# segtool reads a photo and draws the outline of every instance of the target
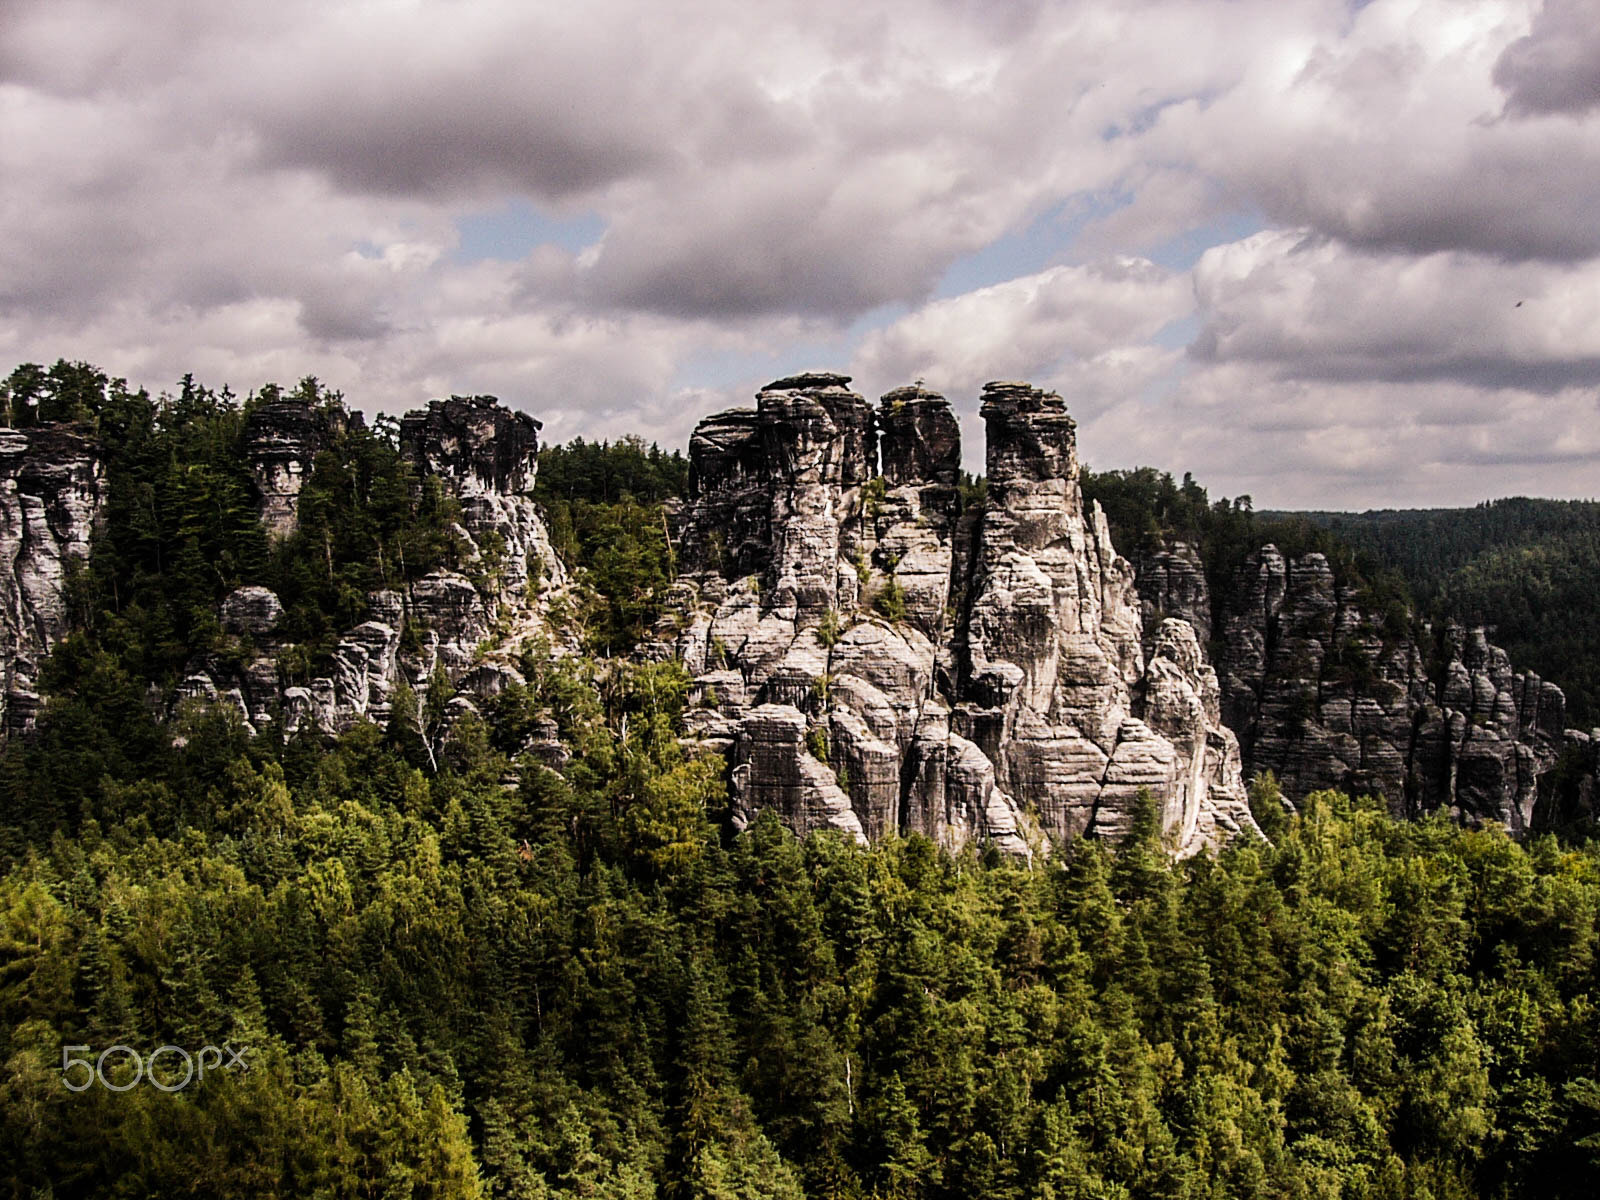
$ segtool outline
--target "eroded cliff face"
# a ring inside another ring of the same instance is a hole
[[[1531,826],[1539,776],[1553,767],[1562,746],[1566,707],[1559,687],[1513,669],[1504,651],[1490,644],[1483,631],[1453,627],[1433,633],[1436,645],[1420,644],[1408,633],[1383,633],[1381,615],[1367,609],[1354,589],[1337,585],[1324,555],[1313,553],[1290,561],[1268,544],[1243,565],[1239,601],[1220,617],[1224,716],[1238,734],[1250,769],[1276,771],[1291,799],[1324,787],[1384,794],[1396,814],[1413,816],[1443,808],[1464,820],[1496,820],[1517,833]]]
[[[278,719],[288,731],[311,727],[335,733],[362,719],[384,720],[401,684],[421,690],[437,667],[464,689],[456,713],[517,678],[514,653],[532,635],[548,632],[545,597],[567,581],[531,495],[537,470],[538,422],[487,397],[453,397],[406,416],[401,425],[402,449],[424,475],[436,476],[460,502],[460,571],[439,571],[369,597],[370,619],[345,633],[333,653],[331,669],[305,685],[285,686],[280,663],[296,649],[278,628],[284,611],[278,597],[262,586],[242,587],[224,598],[218,616],[225,639],[223,651],[192,663],[177,697],[231,703],[253,728]],[[36,687],[40,663],[68,628],[66,581],[71,562],[85,559],[106,498],[105,470],[93,440],[72,425],[0,430],[0,671],[3,729],[12,734],[31,731],[40,705]],[[244,451],[257,484],[259,513],[271,536],[283,538],[295,531],[300,494],[319,451],[341,430],[361,421],[360,414],[292,398],[259,405],[247,420]]]
[[[978,838],[1019,856],[1092,832],[1117,838],[1126,832],[1141,787],[1161,801],[1163,824],[1174,845],[1191,850],[1249,824],[1234,741],[1219,724],[1216,675],[1202,662],[1192,629],[1178,620],[1163,626],[1147,667],[1132,567],[1114,551],[1102,513],[1085,509],[1079,489],[1075,426],[1059,397],[1019,383],[992,383],[984,392],[989,490],[982,511],[960,512],[960,430],[945,398],[917,387],[892,390],[875,409],[839,375],[811,374],[777,381],[757,394],[757,406],[708,417],[691,440],[690,496],[677,515],[683,572],[666,636],[695,678],[689,731],[732,757],[735,819],[773,807],[799,832],[827,825],[866,839],[896,830],[922,832],[952,847]]]
[[[104,469],[91,441],[71,425],[45,425],[22,429],[0,429],[0,673],[3,677],[0,717],[9,732],[30,731],[40,706],[37,685],[39,667],[51,646],[67,632],[66,580],[72,563],[86,561],[104,500]]]
[[[1453,627],[1428,633],[1421,642],[1409,630],[1385,629],[1385,617],[1354,588],[1339,586],[1324,555],[1313,553],[1292,560],[1267,544],[1242,565],[1230,604],[1216,609],[1209,642],[1217,648],[1223,722],[1237,734],[1246,774],[1272,770],[1292,801],[1325,787],[1384,795],[1397,815],[1414,816],[1443,809],[1466,821],[1494,820],[1519,833],[1535,824],[1541,777],[1553,769],[1565,745],[1577,746],[1582,736],[1565,730],[1565,702],[1560,689],[1531,673],[1515,671],[1503,651],[1489,643],[1483,630]],[[1212,616],[1214,607],[1194,547],[1177,543],[1141,558],[1138,583],[1146,618],[1167,611]]]
[[[454,702],[457,715],[520,677],[512,662],[516,649],[545,628],[545,595],[567,582],[565,569],[553,551],[531,494],[537,471],[538,421],[502,407],[492,396],[436,400],[401,420],[401,447],[423,476],[436,476],[460,502],[461,520],[454,531],[462,548],[462,571],[435,571],[398,588],[369,595],[370,619],[345,633],[333,653],[332,669],[305,685],[283,686],[278,664],[294,646],[279,633],[282,604],[266,587],[243,587],[225,597],[219,614],[229,651],[198,663],[179,689],[183,697],[231,702],[253,727],[280,718],[287,733],[308,727],[336,733],[362,720],[385,721],[402,684],[420,693],[437,667],[464,690]],[[266,444],[271,453],[251,458],[262,487],[262,518],[279,536],[294,530],[294,502],[329,426],[327,414],[285,400],[259,410],[252,422],[251,454]]]

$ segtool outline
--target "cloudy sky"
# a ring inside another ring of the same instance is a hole
[[[801,366],[847,370],[869,397],[919,376],[963,411],[974,465],[982,458],[975,397],[985,379],[1022,378],[1058,388],[1079,420],[1083,457],[1099,468],[1152,463],[1265,505],[1347,507],[1469,502],[1504,494],[1600,496],[1600,0],[894,0],[865,6],[854,0],[270,0],[5,0],[0,30],[0,363],[82,358],[157,390],[186,373],[240,390],[315,373],[365,409],[397,411],[449,392],[492,392],[544,419],[547,437],[642,435],[681,445],[696,419]]]

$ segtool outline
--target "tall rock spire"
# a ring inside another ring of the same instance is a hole
[[[1214,679],[1175,633],[1152,678],[1159,729],[1140,719],[1148,690],[1132,567],[1116,553],[1098,508],[1085,511],[1079,487],[1075,426],[1060,397],[1017,382],[990,384],[981,404],[988,431],[988,498],[980,513],[960,513],[960,429],[946,399],[920,387],[891,390],[874,412],[842,376],[817,373],[778,381],[759,392],[756,407],[708,418],[691,443],[692,496],[679,518],[686,561],[679,651],[699,682],[690,729],[734,758],[735,812],[743,820],[772,805],[799,831],[827,824],[867,838],[896,830],[919,831],[950,845],[983,839],[1019,855],[1093,831],[1116,837],[1126,831],[1141,788],[1157,798],[1174,845],[1193,844],[1250,818],[1201,819],[1213,795],[1243,801],[1235,750],[1218,749]]]

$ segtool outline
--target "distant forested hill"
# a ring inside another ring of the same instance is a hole
[[[1472,508],[1299,514],[1403,577],[1418,602],[1431,614],[1494,627],[1496,640],[1516,663],[1558,683],[1567,694],[1571,721],[1585,727],[1600,720],[1600,525],[1600,502],[1540,500],[1520,497],[1486,502]]]

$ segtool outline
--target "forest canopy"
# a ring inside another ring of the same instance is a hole
[[[1589,1197],[1600,1156],[1600,845],[1390,818],[1376,801],[1324,791],[1287,813],[1269,776],[1255,782],[1251,802],[1267,837],[1174,863],[1149,798],[1120,848],[1086,840],[1030,864],[908,835],[864,847],[827,832],[796,840],[770,813],[735,831],[720,758],[681,741],[689,680],[677,663],[635,663],[622,654],[655,620],[675,571],[664,505],[687,485],[684,458],[632,439],[544,448],[537,487],[559,551],[577,574],[585,645],[565,656],[529,643],[511,684],[433,739],[449,679],[338,736],[249,729],[228,705],[157,703],[192,657],[216,648],[216,601],[241,582],[270,584],[311,656],[365,612],[367,591],[458,561],[454,501],[406,464],[392,422],[339,422],[306,483],[298,532],[274,543],[261,528],[239,444],[252,407],[290,394],[334,413],[343,401],[312,380],[239,398],[189,381],[155,399],[79,364],[12,374],[2,414],[15,428],[57,420],[96,430],[106,444],[107,519],[70,591],[76,631],[51,655],[36,735],[0,746],[0,1196],[191,1196],[740,1198]],[[1194,480],[1137,470],[1084,477],[1132,551],[1195,536],[1216,571],[1267,530],[1289,550],[1322,548],[1350,571],[1383,570],[1317,524],[1266,522],[1245,499],[1213,502]],[[249,1067],[168,1092],[136,1076],[128,1053],[104,1062],[106,1086],[64,1087],[63,1054],[245,1047]],[[1464,588],[1470,563],[1451,565],[1437,589]]]

